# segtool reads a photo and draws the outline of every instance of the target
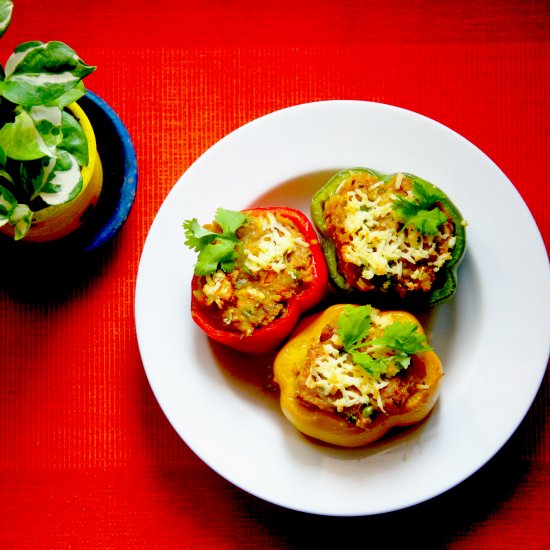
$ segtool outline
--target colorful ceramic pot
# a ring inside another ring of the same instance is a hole
[[[52,241],[66,236],[77,230],[87,219],[97,204],[103,183],[103,172],[101,160],[98,154],[95,134],[89,119],[78,103],[74,103],[66,107],[78,121],[84,131],[87,139],[89,160],[88,165],[83,167],[81,171],[83,182],[82,190],[77,197],[67,203],[50,206],[35,212],[31,227],[24,239],[28,242],[43,242]],[[13,228],[10,224],[6,224],[0,229],[3,233],[13,237]]]

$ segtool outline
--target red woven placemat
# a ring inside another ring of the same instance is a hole
[[[548,246],[550,226],[545,177],[549,172],[550,13],[546,2],[450,2],[270,1],[255,5],[246,1],[220,2],[135,1],[89,2],[51,0],[39,10],[35,1],[19,0],[11,29],[0,43],[3,61],[20,41],[61,39],[73,46],[86,61],[99,66],[86,84],[117,110],[132,136],[139,161],[139,190],[129,220],[114,243],[82,265],[69,265],[61,272],[45,264],[14,277],[5,274],[18,266],[0,266],[0,537],[1,548],[281,548],[314,547],[332,540],[399,546],[415,540],[429,547],[545,548],[549,538],[548,378],[521,427],[499,454],[471,479],[434,501],[378,518],[318,518],[280,509],[239,491],[205,466],[176,435],[159,408],[145,378],[136,343],[133,314],[134,285],[141,249],[157,209],[178,178],[201,153],[230,131],[263,114],[298,103],[328,99],[360,99],[396,105],[422,113],[454,129],[485,151],[503,170],[526,200]]]

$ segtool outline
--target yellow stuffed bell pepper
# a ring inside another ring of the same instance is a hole
[[[339,304],[329,307],[286,344],[277,355],[274,365],[274,378],[280,389],[280,403],[283,413],[296,428],[306,435],[321,441],[343,447],[358,447],[374,442],[395,426],[405,426],[417,423],[428,415],[437,401],[443,370],[439,358],[426,341],[426,337],[418,319],[405,311],[380,311],[368,305],[363,306]]]

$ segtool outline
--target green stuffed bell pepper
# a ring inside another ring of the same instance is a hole
[[[431,307],[449,300],[455,292],[457,284],[456,271],[465,251],[466,241],[465,222],[459,211],[446,194],[429,182],[411,174],[401,173],[386,175],[367,168],[352,168],[337,173],[313,196],[311,204],[312,219],[321,237],[332,283],[337,289],[361,295],[384,304],[406,303],[412,306]]]

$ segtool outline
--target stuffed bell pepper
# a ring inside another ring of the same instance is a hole
[[[187,245],[199,253],[192,281],[192,294],[191,311],[193,320],[209,337],[231,348],[250,353],[261,353],[275,350],[291,332],[302,313],[316,305],[325,294],[328,282],[326,262],[315,232],[307,217],[301,211],[284,207],[251,208],[241,212],[218,209],[213,223],[201,227],[196,219],[185,221],[184,226]]]
[[[466,242],[465,223],[458,209],[444,193],[432,184],[416,176],[402,173],[383,175],[366,168],[353,168],[336,173],[313,197],[311,204],[312,219],[321,236],[331,281],[336,288],[368,297],[368,302],[389,305],[399,303],[431,307],[451,299],[456,289],[456,270],[464,254]]]
[[[339,304],[330,307],[284,345],[277,355],[274,366],[275,380],[280,388],[280,403],[283,413],[296,428],[306,435],[329,444],[346,447],[358,447],[374,442],[395,426],[405,426],[417,423],[428,415],[437,400],[443,372],[440,360],[426,341],[426,337],[417,319],[409,313],[401,311],[380,311],[368,305],[351,305]]]

